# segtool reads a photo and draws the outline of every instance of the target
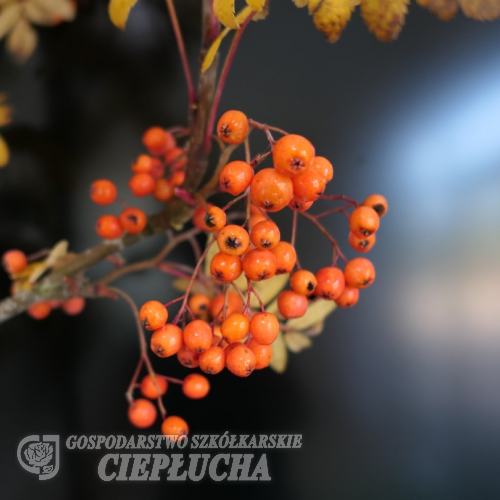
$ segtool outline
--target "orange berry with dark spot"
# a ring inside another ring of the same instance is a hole
[[[250,185],[254,175],[254,170],[248,163],[241,161],[232,161],[223,167],[219,177],[220,186],[222,190],[236,196],[244,192]]]
[[[185,420],[180,417],[171,415],[166,418],[163,422],[161,428],[162,433],[166,436],[173,441],[177,441],[185,438],[189,433],[189,429],[188,425]]]
[[[91,200],[95,203],[99,205],[108,205],[112,203],[116,200],[117,194],[117,189],[115,184],[109,180],[101,179],[102,180],[97,180],[91,185],[90,196]]]
[[[211,347],[212,337],[212,330],[210,326],[206,321],[200,320],[194,320],[186,325],[183,334],[184,345],[190,350],[194,352],[199,353],[204,351]]]
[[[143,396],[150,399],[156,399],[160,396],[164,395],[167,391],[168,387],[168,382],[166,377],[161,375],[155,374],[155,380],[154,382],[152,376],[148,374],[144,376],[140,384],[140,390]]]
[[[275,143],[273,150],[273,159],[275,168],[281,173],[291,177],[298,175],[308,170],[315,153],[313,145],[305,138],[299,135],[290,134],[282,137]]]
[[[252,373],[256,366],[256,357],[252,350],[240,343],[236,343],[228,346],[226,353],[226,365],[230,372],[239,377],[247,377]]]
[[[189,350],[184,344],[177,353],[177,357],[180,364],[187,368],[195,368],[199,366],[199,354]]]
[[[266,168],[256,173],[252,181],[250,189],[252,202],[259,207],[270,212],[276,212],[286,207],[293,197],[293,185],[291,179],[272,168]]]
[[[306,313],[308,305],[307,299],[304,295],[300,295],[290,290],[285,290],[280,293],[278,297],[277,303],[279,312],[284,318],[288,319],[302,317]]]
[[[212,259],[210,266],[211,275],[218,281],[225,283],[229,283],[237,279],[241,275],[243,268],[241,258],[237,255],[229,255],[219,251]]]
[[[204,228],[206,230],[212,232],[218,231],[223,228],[226,224],[226,214],[221,208],[214,206],[208,208],[203,218]]]
[[[63,311],[67,314],[71,316],[80,314],[84,310],[85,306],[85,299],[81,297],[73,297],[63,302],[60,306]]]
[[[354,306],[358,302],[359,298],[359,289],[347,286],[346,286],[343,293],[338,297],[335,301],[338,306],[342,308],[346,308]]]
[[[373,234],[379,229],[380,219],[377,213],[373,208],[366,206],[360,206],[353,210],[349,218],[349,225],[352,233],[359,238],[367,237]]]
[[[19,250],[9,250],[3,254],[2,259],[2,264],[6,272],[10,274],[14,274],[22,272],[26,268],[28,264],[28,260],[26,254]]]
[[[199,205],[195,210],[193,214],[192,221],[194,226],[201,230],[206,230],[205,227],[204,218],[208,209],[209,209],[214,206],[212,204],[208,204],[205,206]]]
[[[294,196],[302,199],[306,201],[313,202],[320,198],[324,192],[326,185],[324,178],[315,170],[311,170],[311,169],[293,178],[292,179]]]
[[[39,320],[45,319],[49,316],[52,309],[49,301],[43,301],[34,304],[27,308],[28,315],[34,319]]]
[[[271,361],[272,357],[273,350],[271,345],[263,345],[259,343],[252,337],[246,346],[254,353],[256,361],[255,369],[257,370],[262,369],[268,367]]]
[[[345,267],[344,272],[346,284],[350,287],[361,289],[365,288],[371,285],[375,279],[376,274],[373,264],[366,258],[359,257],[349,261]]]
[[[131,234],[138,234],[143,231],[147,224],[147,217],[145,213],[141,210],[137,208],[130,207],[123,210],[120,216],[120,222],[122,226],[125,231]]]
[[[156,183],[154,178],[150,174],[144,173],[138,173],[131,177],[129,183],[129,187],[133,194],[138,197],[142,197],[147,196],[153,193],[155,189]]]
[[[360,238],[350,231],[348,240],[352,248],[357,251],[363,253],[370,251],[373,247],[376,241],[376,235],[375,233],[368,236]]]
[[[157,416],[157,412],[156,408],[149,400],[143,399],[137,399],[129,406],[128,413],[128,417],[131,424],[138,428],[147,428],[153,425],[155,421]]]
[[[177,325],[171,324],[165,324],[164,326],[155,330],[151,336],[150,343],[151,350],[158,356],[162,358],[166,358],[178,353],[182,347],[183,343],[183,337],[182,330]]]
[[[248,232],[243,227],[236,225],[228,225],[221,229],[217,236],[217,243],[220,251],[230,255],[242,255],[247,249],[250,242],[250,238]]]
[[[243,269],[247,277],[248,278],[253,281],[259,281],[271,278],[276,274],[277,266],[277,261],[272,251],[268,250],[253,249],[246,253],[243,259]]]
[[[343,293],[345,286],[345,281],[344,274],[338,267],[326,267],[319,270],[316,274],[317,286],[316,284],[315,294],[319,297],[328,300],[335,300]]]
[[[239,144],[243,142],[248,134],[249,128],[248,117],[240,111],[235,110],[231,110],[224,113],[219,120],[217,126],[217,135],[224,142],[232,144]]]
[[[275,315],[267,312],[260,312],[253,315],[250,322],[250,331],[253,337],[259,344],[266,345],[272,344],[276,339],[279,333],[279,322]]]
[[[309,296],[313,294],[316,288],[317,282],[316,276],[311,272],[307,270],[299,270],[291,275],[290,281],[290,285],[293,291],[301,295]]]
[[[158,156],[165,154],[168,150],[176,146],[176,141],[172,134],[160,127],[150,127],[144,134],[142,138],[143,143],[150,153]]]
[[[374,209],[381,218],[387,213],[388,208],[388,204],[386,198],[381,195],[375,194],[367,197],[364,201],[362,205],[370,207]]]
[[[276,274],[283,274],[290,273],[295,266],[296,262],[296,252],[293,246],[289,242],[280,241],[271,251],[276,258],[277,267]]]
[[[173,185],[166,179],[157,179],[153,193],[153,197],[158,201],[162,202],[166,202],[170,200],[174,196],[175,190]]]
[[[123,229],[120,220],[117,216],[111,215],[104,215],[99,217],[96,224],[96,231],[99,236],[105,239],[115,239],[121,237],[123,233]]]
[[[247,317],[243,314],[239,313],[232,313],[226,317],[221,326],[221,333],[223,338],[229,343],[244,339],[248,335],[249,327],[249,321]]]
[[[250,239],[253,244],[256,248],[263,249],[271,249],[279,243],[280,239],[280,231],[278,227],[274,222],[267,220],[263,220],[255,225],[251,230]]]
[[[164,326],[168,318],[168,312],[164,305],[160,302],[155,300],[151,300],[143,304],[139,312],[139,318],[145,329],[152,331],[152,330],[156,330]]]
[[[192,399],[200,399],[205,397],[209,393],[210,389],[210,384],[207,378],[200,374],[194,373],[186,376],[183,382],[182,388],[184,395]]]
[[[296,196],[294,196],[290,202],[289,201],[288,207],[293,210],[300,212],[304,212],[308,210],[313,204],[313,202],[311,201],[306,201]]]
[[[200,369],[204,372],[208,374],[214,375],[220,373],[224,369],[226,361],[226,357],[225,350],[221,347],[214,345],[213,344],[210,348],[203,352],[199,356],[199,363]]]

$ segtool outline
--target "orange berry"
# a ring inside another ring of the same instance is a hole
[[[228,343],[232,343],[242,339],[248,335],[249,327],[249,322],[248,318],[244,315],[240,313],[232,313],[224,320],[221,326],[221,332],[222,336]]]
[[[114,202],[117,196],[117,190],[116,185],[112,182],[108,180],[100,179],[102,180],[97,180],[91,185],[90,196],[91,200],[95,203],[99,205],[108,205]]]
[[[203,352],[199,356],[199,365],[201,370],[206,373],[214,375],[221,372],[225,368],[226,358],[225,352],[223,348],[215,345],[212,345],[210,348]]]
[[[359,257],[351,260],[345,266],[344,272],[346,284],[350,287],[361,289],[365,288],[371,285],[375,279],[375,269],[372,263],[366,258]]]
[[[277,261],[272,251],[268,250],[253,249],[246,253],[243,259],[243,269],[247,277],[248,278],[253,281],[259,281],[271,278],[276,274],[277,266]]]
[[[173,148],[167,152],[165,156],[165,160],[167,164],[171,170],[181,170],[186,166],[187,160],[185,151],[181,148]]]
[[[256,357],[252,350],[240,343],[236,343],[234,344],[230,344],[228,351],[226,351],[226,365],[230,372],[239,377],[247,377],[252,373],[256,365]]]
[[[139,155],[135,162],[131,168],[134,173],[145,173],[151,175],[153,178],[158,179],[162,177],[165,170],[163,165],[161,161],[157,158],[152,157],[148,155]]]
[[[296,262],[296,252],[293,246],[289,242],[280,241],[271,251],[276,258],[277,267],[276,270],[276,274],[285,274],[291,272],[295,266]]]
[[[227,143],[234,144],[238,144],[242,143],[248,134],[249,128],[248,120],[246,115],[240,111],[232,110],[224,113],[219,120],[217,127],[217,134],[220,139]]]
[[[200,374],[194,373],[186,376],[183,382],[182,387],[183,392],[186,397],[193,399],[200,399],[205,397],[209,393],[210,389],[210,384],[207,378]]]
[[[67,314],[72,316],[80,314],[83,310],[85,306],[85,299],[81,297],[74,297],[67,300],[60,305],[61,309]]]
[[[333,178],[334,174],[333,166],[329,160],[325,158],[320,156],[313,157],[310,167],[310,169],[315,171],[320,174],[323,179],[324,179],[326,183],[330,182]]]
[[[158,356],[162,358],[166,358],[178,353],[182,347],[183,343],[183,337],[182,330],[177,325],[171,324],[165,324],[165,325],[155,330],[151,336],[150,343],[151,350]]]
[[[306,201],[296,196],[294,196],[290,202],[289,201],[288,207],[293,210],[300,212],[304,212],[308,210],[313,204],[313,202],[311,201]]]
[[[139,312],[139,317],[141,322],[146,330],[156,330],[164,326],[168,318],[168,312],[164,305],[160,302],[155,300],[151,300],[143,304]]]
[[[182,186],[185,180],[186,175],[185,171],[177,170],[176,169],[168,179],[171,184],[176,187]]]
[[[197,353],[202,352],[211,347],[212,337],[212,330],[210,326],[206,321],[200,320],[194,320],[186,325],[183,334],[184,345],[190,350]]]
[[[147,224],[147,217],[145,213],[141,210],[136,208],[127,208],[122,211],[120,217],[120,221],[121,225],[125,231],[131,234],[137,234],[143,231]]]
[[[133,194],[138,197],[142,197],[147,196],[153,193],[156,185],[155,180],[150,174],[143,173],[139,173],[132,176],[129,182],[129,187]]]
[[[137,399],[129,406],[128,413],[128,417],[131,424],[138,428],[147,428],[153,425],[155,421],[157,416],[157,412],[156,408],[149,400],[143,399]]]
[[[230,255],[242,255],[247,250],[250,240],[248,233],[243,227],[236,225],[228,225],[221,229],[217,237],[217,243],[220,251]]]
[[[345,282],[344,273],[339,268],[333,267],[326,267],[319,270],[316,274],[317,283],[315,291],[315,295],[327,300],[335,300],[343,293],[345,286]]]
[[[306,313],[308,305],[307,299],[304,295],[300,295],[290,290],[285,290],[280,293],[278,297],[277,303],[279,312],[284,318],[288,319],[302,317]]]
[[[335,301],[338,306],[342,308],[346,308],[354,306],[358,302],[359,298],[359,289],[346,286],[343,293],[338,297]]]
[[[323,177],[315,170],[310,169],[293,178],[292,179],[294,197],[295,196],[306,201],[313,202],[320,198],[324,191],[326,186],[326,183]]]
[[[232,292],[227,293],[227,301],[226,316],[228,316],[234,312],[243,312],[244,307],[243,301],[238,293]],[[225,294],[220,294],[212,299],[210,306],[210,314],[212,318],[218,321],[223,321],[223,311],[225,299]]]
[[[260,213],[254,214],[253,213],[250,217],[249,224],[249,229],[250,231],[260,222],[269,220],[266,217],[259,212]],[[250,205],[253,206],[255,205]]]
[[[381,218],[387,213],[388,208],[388,204],[386,198],[381,195],[375,194],[367,197],[364,201],[362,205],[370,207],[374,209]]]
[[[184,344],[177,353],[177,357],[180,364],[187,368],[195,368],[199,366],[199,354],[189,350]]]
[[[40,320],[44,319],[48,317],[52,309],[49,301],[43,301],[34,304],[26,309],[29,316],[36,320]]]
[[[316,288],[317,282],[316,276],[311,272],[307,270],[299,270],[291,275],[290,281],[290,285],[293,291],[301,295],[309,296],[313,294]]]
[[[142,138],[143,143],[150,153],[158,156],[165,154],[168,150],[176,146],[176,141],[172,134],[168,132],[160,127],[150,127],[144,134]]]
[[[111,215],[104,215],[99,217],[96,224],[96,231],[99,236],[105,239],[113,239],[121,237],[123,230],[120,220],[117,216]]]
[[[213,330],[212,345],[213,346],[218,346],[224,343],[222,337],[220,325],[213,325],[212,332]]]
[[[315,152],[313,145],[305,138],[299,135],[290,134],[282,137],[275,144],[273,150],[273,159],[275,168],[280,172],[291,177],[298,175],[309,169],[312,159],[314,158]]]
[[[220,186],[222,190],[236,196],[244,192],[250,185],[254,175],[254,170],[248,163],[241,161],[233,161],[225,165],[220,174],[219,180]]]
[[[140,384],[140,390],[144,397],[151,399],[156,399],[160,396],[164,395],[167,391],[168,387],[168,383],[167,378],[161,375],[156,374],[155,376],[156,386],[152,378],[149,374],[144,376]]]
[[[259,207],[270,212],[276,212],[286,207],[293,197],[293,185],[291,179],[272,168],[266,168],[256,173],[252,181],[250,189],[252,201]]]
[[[275,315],[267,312],[260,312],[253,315],[250,324],[250,329],[252,336],[258,344],[269,345],[275,341],[279,332],[279,322]]]
[[[201,230],[206,230],[205,227],[204,218],[208,209],[209,209],[214,206],[211,204],[207,204],[205,210],[205,207],[201,205],[198,206],[195,210],[193,214],[192,221],[194,226]]]
[[[271,249],[279,243],[280,239],[280,231],[278,227],[274,222],[268,220],[264,220],[257,223],[252,229],[250,235],[250,239],[253,244],[256,248],[263,249]]]
[[[6,272],[10,274],[14,274],[22,272],[28,265],[28,261],[27,257],[23,251],[17,250],[9,250],[3,254],[2,259],[2,264]]]
[[[372,234],[366,237],[359,238],[352,232],[350,232],[348,240],[352,248],[357,251],[363,253],[370,251],[373,247],[376,241],[376,233]]]
[[[170,200],[174,196],[175,190],[173,185],[166,179],[161,178],[156,181],[155,188],[153,193],[153,197],[158,201],[162,202],[166,202]]]
[[[271,361],[273,351],[271,345],[263,345],[259,343],[253,338],[248,342],[247,347],[254,353],[256,361],[255,369],[257,370],[262,369],[268,367]]]
[[[203,294],[194,294],[189,298],[188,305],[190,309],[196,317],[200,319],[206,320],[208,319],[208,315],[210,303],[210,299],[207,295]]]
[[[226,224],[226,213],[220,208],[215,206],[211,206],[205,213],[203,219],[204,229],[213,232],[218,231],[223,228]]]
[[[210,270],[211,274],[215,279],[224,283],[229,283],[237,279],[241,275],[243,268],[241,258],[237,255],[229,255],[219,251],[212,259],[210,266]]]
[[[162,433],[174,441],[182,439],[189,434],[189,429],[188,425],[185,420],[180,417],[176,416],[168,416],[163,422],[161,428]]]
[[[360,206],[353,210],[349,218],[349,225],[352,233],[359,238],[367,237],[375,233],[379,227],[380,219],[377,213],[373,208],[365,206]]]

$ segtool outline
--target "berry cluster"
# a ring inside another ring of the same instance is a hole
[[[174,196],[176,189],[183,184],[185,177],[186,155],[185,150],[177,145],[177,141],[173,132],[159,127],[151,127],[144,133],[142,141],[149,154],[140,154],[131,168],[133,174],[129,181],[129,188],[134,196],[139,198],[151,195],[158,201],[166,203]],[[113,239],[121,237],[124,232],[135,234],[141,233],[147,225],[148,220],[146,215],[141,209],[127,206],[122,200],[118,200],[125,206],[119,216],[106,214],[98,218],[96,225],[96,230],[99,236],[106,239]],[[116,185],[111,181],[104,179],[99,179],[92,184],[90,194],[91,199],[96,204],[106,206],[111,204],[117,200],[118,193]]]

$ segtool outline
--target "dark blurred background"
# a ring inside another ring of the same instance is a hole
[[[377,43],[356,13],[338,44],[329,45],[315,29],[305,10],[297,10],[290,1],[273,1],[267,21],[253,24],[244,36],[220,109],[240,108],[253,118],[311,137],[318,153],[332,159],[337,172],[329,192],[360,198],[377,191],[387,196],[390,208],[371,255],[378,272],[375,285],[363,293],[357,308],[335,312],[311,349],[291,357],[287,373],[260,372],[245,381],[223,374],[214,379],[210,397],[200,402],[186,401],[175,386],[165,401],[170,412],[187,416],[193,432],[303,433],[303,449],[268,453],[272,483],[247,485],[215,484],[207,480],[199,484],[104,484],[96,474],[101,453],[63,451],[60,474],[45,483],[21,469],[15,457],[18,441],[29,434],[132,434],[124,393],[137,362],[138,346],[131,316],[123,302],[92,301],[81,316],[69,319],[59,312],[39,323],[24,315],[0,326],[0,464],[2,499],[177,498],[203,494],[243,498],[431,500],[500,499],[500,402],[499,398],[500,350],[500,23],[477,23],[460,16],[445,24],[413,4],[400,40],[392,44]],[[94,178],[113,178],[125,193],[131,161],[141,152],[140,136],[147,126],[185,124],[185,83],[165,7],[159,0],[141,0],[134,9],[124,34],[111,26],[104,1],[83,4],[75,22],[52,29],[39,29],[40,45],[33,58],[19,67],[4,52],[0,57],[0,87],[15,108],[14,121],[4,134],[12,149],[12,163],[0,173],[0,251],[19,247],[30,253],[67,237],[77,252],[98,242],[93,223],[102,210],[89,202],[87,189]],[[168,278],[148,271],[118,282],[138,301],[174,295]],[[307,265],[329,261],[329,246],[307,225],[300,229],[298,251]],[[199,1],[176,2],[194,66],[199,40]],[[344,219],[333,217],[328,225],[347,247],[347,228]],[[154,254],[161,241],[138,245],[127,257]],[[170,360],[156,363],[158,370],[181,376],[186,371]],[[1,296],[8,295],[9,281],[1,275]],[[151,212],[159,206],[147,200],[140,205]],[[183,260],[187,252],[182,247],[175,257]]]

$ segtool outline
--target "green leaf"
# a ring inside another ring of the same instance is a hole
[[[287,328],[296,331],[303,331],[323,321],[326,317],[330,315],[336,307],[335,301],[329,301],[320,299],[310,304],[306,313],[303,317],[290,320],[287,323]]]
[[[310,338],[302,332],[291,331],[284,334],[285,343],[288,348],[291,352],[298,353],[307,348],[312,347],[312,342]]]

